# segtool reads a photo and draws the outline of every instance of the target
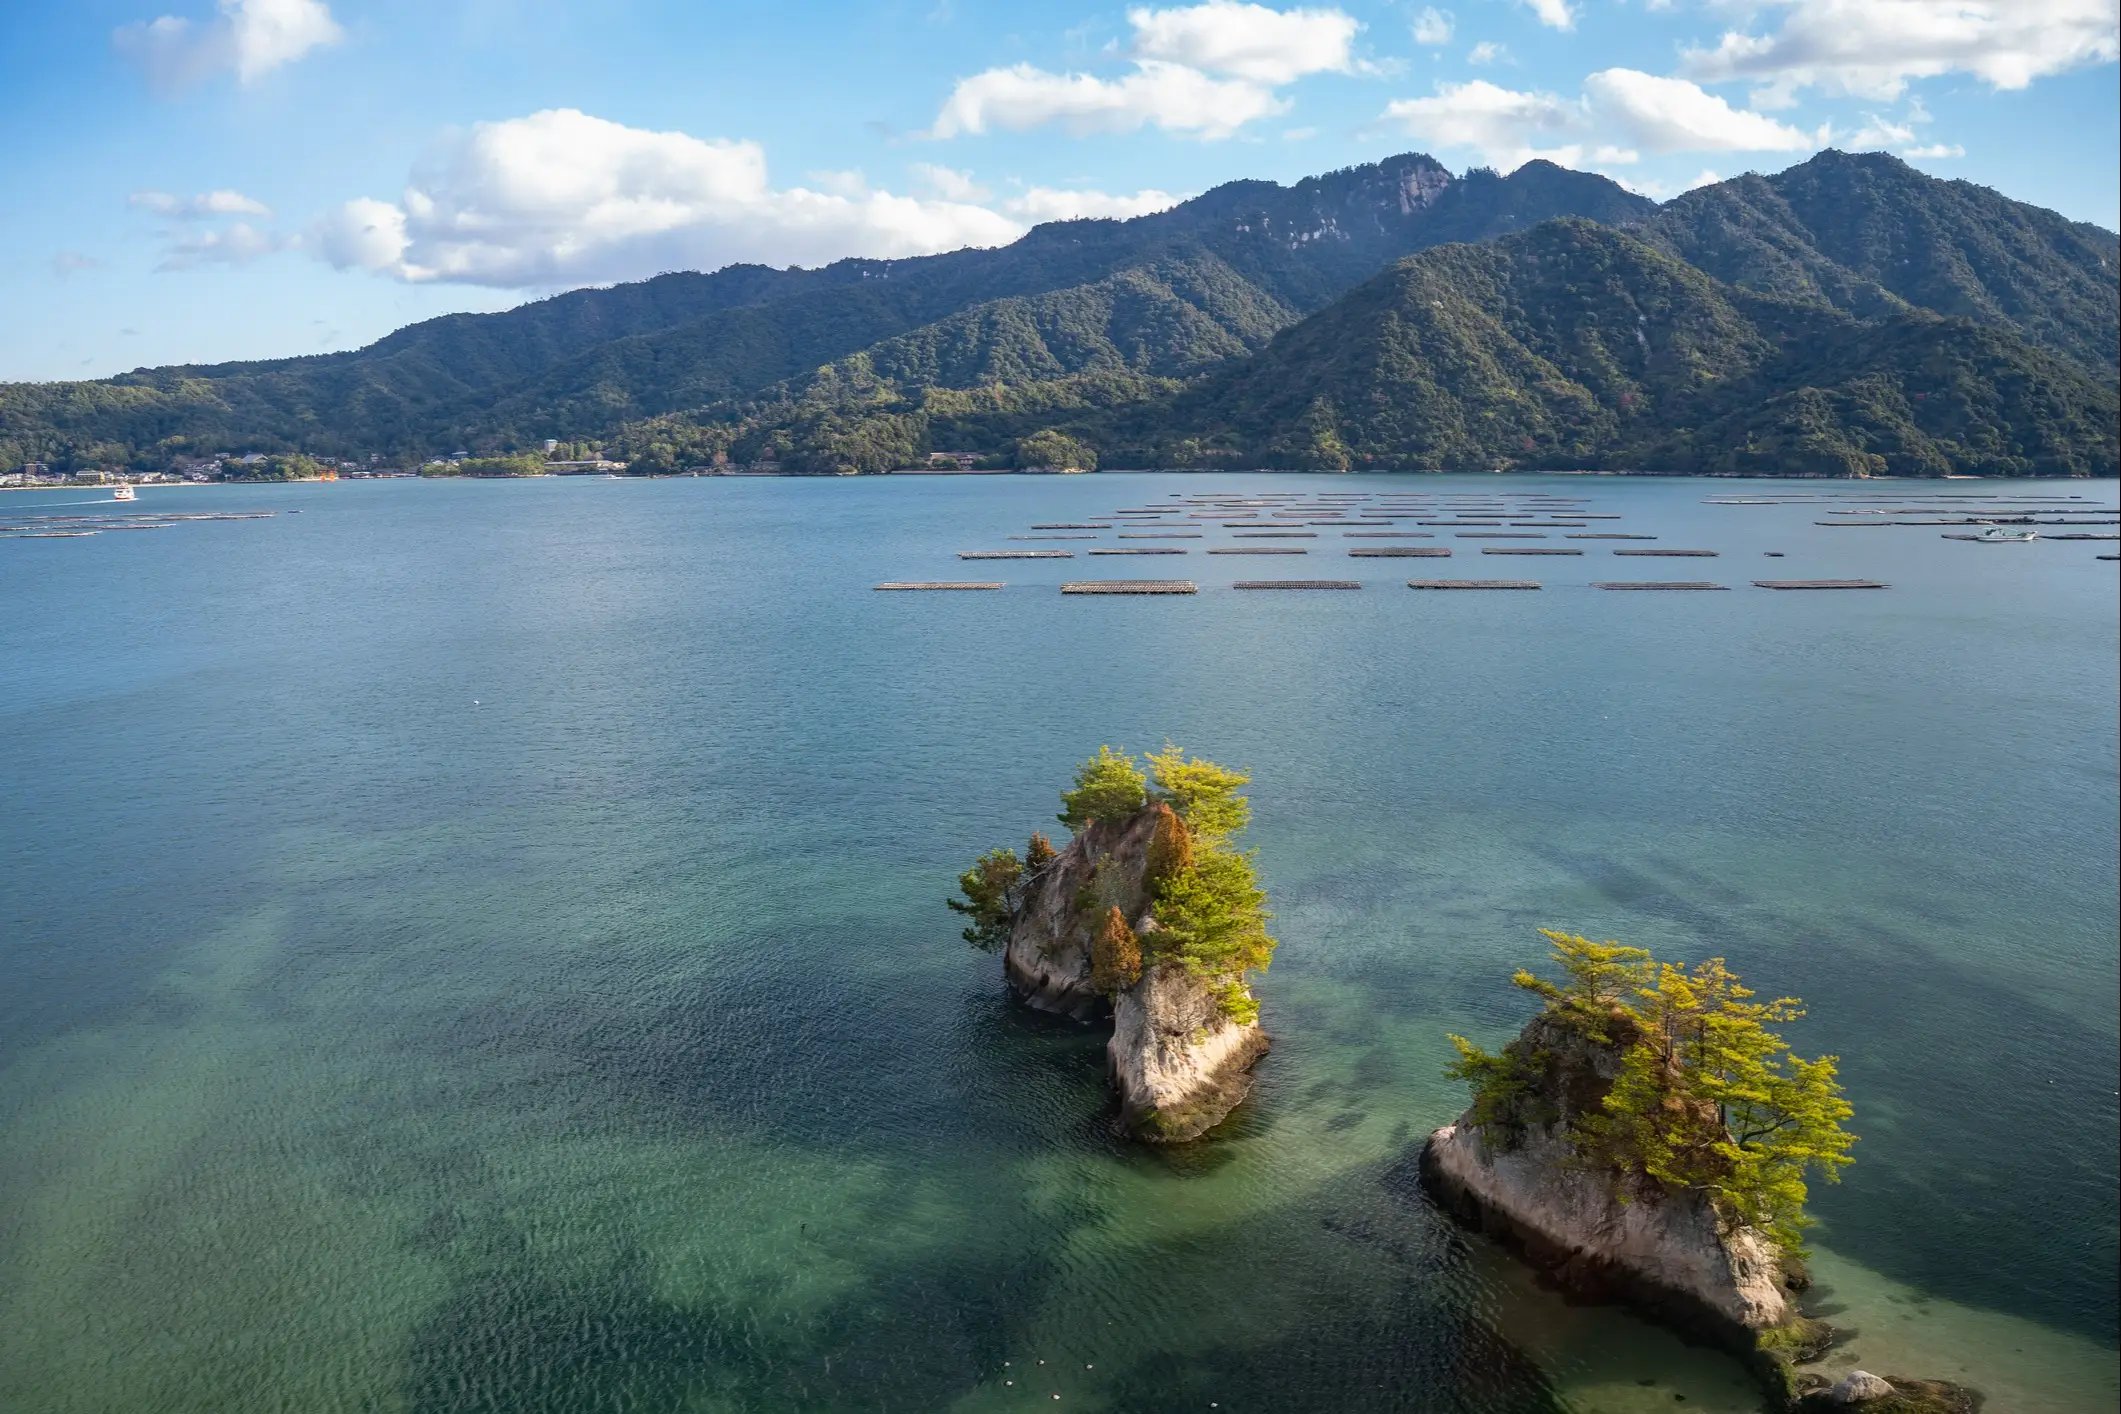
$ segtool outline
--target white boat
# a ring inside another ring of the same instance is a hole
[[[113,491],[113,500],[130,502],[137,499],[136,492],[132,484],[120,483]]]
[[[1972,538],[1985,543],[2026,542],[2034,541],[2037,537],[2037,532],[2030,529],[2015,529],[1998,526],[1992,526],[1982,531],[1979,535]]]

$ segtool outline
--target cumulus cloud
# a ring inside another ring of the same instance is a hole
[[[1970,73],[1999,89],[2023,89],[2035,79],[2087,64],[2114,61],[2121,51],[2114,0],[1784,0],[1781,26],[1764,35],[1727,31],[1713,48],[1686,50],[1681,72],[1703,82],[1751,80],[1758,84],[1752,104],[1757,108],[1788,106],[1804,88],[1890,101],[1899,97],[1910,80],[1958,72]]]
[[[1444,148],[1468,148],[1507,171],[1540,156],[1567,165],[1581,160],[1582,144],[1566,141],[1584,127],[1582,104],[1549,94],[1515,92],[1481,79],[1468,82],[1441,84],[1433,97],[1393,101],[1386,109],[1385,118],[1411,136]],[[1552,140],[1553,145],[1541,147],[1541,140]]]
[[[1056,74],[1025,64],[987,71],[960,81],[945,102],[929,132],[935,139],[980,134],[996,129],[1021,130],[1057,123],[1076,134],[1134,131],[1148,125],[1207,139],[1227,138],[1248,122],[1287,111],[1288,103],[1263,86],[1244,79],[1221,80],[1185,66],[1142,59],[1132,73],[1111,81],[1086,74]]]
[[[1361,24],[1336,8],[1304,8],[1282,11],[1236,0],[1210,0],[1204,4],[1168,9],[1135,8],[1127,13],[1134,35],[1125,50],[1133,71],[1111,80],[1087,73],[1055,73],[1027,63],[989,70],[958,81],[927,135],[942,138],[1059,124],[1075,134],[1134,131],[1147,126],[1206,139],[1227,138],[1252,121],[1286,112],[1290,105],[1273,91],[1311,73],[1381,72],[1355,58],[1352,46]]]
[[[1904,149],[1902,156],[1920,160],[1954,159],[1964,157],[1967,152],[1963,145],[1955,144],[1934,143]]]
[[[1483,80],[1441,84],[1433,97],[1394,101],[1386,110],[1384,119],[1409,135],[1443,148],[1467,148],[1506,171],[1538,157],[1572,166],[1587,160],[1606,164],[1635,162],[1641,150],[1662,153],[1697,151],[1800,151],[1819,146],[1819,138],[1756,113],[1742,112],[1689,82],[1616,67],[1590,75],[1579,98],[1510,90]]]
[[[1566,0],[1520,0],[1531,10],[1542,25],[1565,31],[1574,28],[1575,16]]]
[[[319,47],[339,41],[344,35],[323,0],[219,0],[217,15],[204,23],[169,15],[124,26],[113,32],[112,43],[119,54],[140,69],[156,92],[173,95],[226,71],[245,85]]]
[[[1467,63],[1476,66],[1485,66],[1506,60],[1509,56],[1504,45],[1491,41],[1481,41],[1473,46],[1467,56]]]
[[[1005,211],[1032,223],[1089,218],[1127,219],[1169,209],[1187,197],[1151,188],[1130,194],[1111,194],[1095,191],[1034,187],[1002,204]]]
[[[1416,43],[1427,46],[1439,46],[1449,43],[1455,31],[1455,21],[1451,12],[1438,10],[1433,7],[1426,7],[1416,17],[1412,26],[1412,36]]]
[[[397,203],[364,198],[346,203],[312,226],[306,241],[317,254],[336,266],[374,271],[408,282],[448,281],[511,288],[545,288],[637,278],[671,269],[712,268],[735,261],[812,265],[847,256],[892,257],[1004,243],[1022,233],[1019,221],[979,205],[869,191],[854,196],[772,185],[758,144],[631,128],[567,108],[484,124],[447,136],[419,163]]]
[[[908,169],[921,187],[930,194],[950,201],[983,202],[991,195],[987,188],[975,181],[969,171],[962,171],[935,164],[918,162],[909,164]]]
[[[1127,15],[1135,32],[1133,50],[1137,56],[1275,86],[1287,84],[1304,75],[1322,72],[1351,72],[1355,67],[1351,46],[1360,24],[1339,9],[1297,9],[1279,12],[1262,5],[1226,0],[1211,0],[1205,4],[1163,10],[1133,9]]]
[[[1610,127],[1622,140],[1655,152],[1706,151],[1804,151],[1818,145],[1810,135],[1760,114],[1733,109],[1726,101],[1685,80],[1655,76],[1631,69],[1615,68],[1594,73],[1585,80],[1585,97],[1594,125]]]
[[[271,216],[270,208],[262,202],[234,190],[218,189],[187,198],[160,191],[137,191],[128,197],[128,204],[168,218],[180,220],[198,220],[237,215]]]

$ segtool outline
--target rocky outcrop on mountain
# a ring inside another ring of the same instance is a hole
[[[1231,1018],[1226,988],[1243,980],[1199,975],[1181,959],[1158,954],[1154,895],[1160,848],[1185,830],[1168,805],[1153,804],[1122,823],[1091,821],[1031,877],[1004,951],[1005,976],[1018,999],[1035,1008],[1087,1021],[1111,1017],[1114,1030],[1106,1051],[1121,1106],[1116,1124],[1122,1133],[1155,1143],[1193,1139],[1226,1117],[1251,1089],[1251,1066],[1268,1050],[1269,1040],[1257,1021]],[[1131,959],[1100,954],[1131,947]]]

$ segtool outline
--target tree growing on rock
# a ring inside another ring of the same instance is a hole
[[[1795,997],[1760,1003],[1718,957],[1688,968],[1656,961],[1647,950],[1542,929],[1565,978],[1557,983],[1520,970],[1513,982],[1544,1001],[1541,1017],[1495,1055],[1453,1035],[1460,1056],[1447,1073],[1470,1084],[1473,1094],[1472,1121],[1507,1145],[1513,1127],[1567,1120],[1569,1143],[1584,1165],[1671,1192],[1704,1192],[1727,1222],[1756,1228],[1793,1253],[1804,1225],[1808,1174],[1835,1182],[1857,1138],[1841,1126],[1854,1113],[1838,1085],[1835,1056],[1803,1060],[1772,1027],[1805,1015]],[[1618,1066],[1601,1094],[1556,1098],[1553,1052],[1537,1043],[1543,1022],[1610,1052]]]

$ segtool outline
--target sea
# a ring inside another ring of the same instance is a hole
[[[14,1414],[905,1411],[1744,1411],[1763,1397],[1735,1362],[1616,1309],[1572,1301],[1437,1212],[1415,1179],[1419,1145],[1465,1106],[1448,1036],[1503,1041],[1531,1011],[1511,973],[1544,963],[1543,927],[1730,963],[1761,995],[1803,998],[1793,1048],[1838,1057],[1860,1140],[1841,1183],[1814,1186],[1810,1307],[1843,1333],[1817,1369],[1959,1380],[2003,1414],[2117,1409],[2117,584],[2110,540],[1954,541],[1963,511],[2114,512],[2114,482],[1754,481],[1638,477],[1103,473],[1083,476],[406,480],[0,494],[0,1406]],[[1018,1007],[943,903],[975,855],[1058,826],[1058,792],[1100,744],[1140,752],[1169,743],[1250,772],[1254,847],[1281,948],[1257,987],[1273,1046],[1250,1099],[1200,1143],[1157,1149],[1116,1138],[1100,1032]],[[1192,595],[1063,595],[1063,582],[1185,578]],[[1527,578],[1538,591],[1409,590],[1434,578]],[[1871,578],[1879,590],[1771,591],[1754,579]],[[1237,590],[1240,579],[1350,579],[1358,590]],[[1000,590],[879,593],[877,583],[968,580]],[[1598,582],[1712,581],[1717,591],[1615,592]],[[961,561],[963,552],[1070,549],[1070,559]],[[1449,557],[1351,557],[1351,547],[1449,547]],[[1208,556],[1250,542],[1306,549],[1305,557]],[[1183,548],[1185,556],[1090,557],[1122,545]],[[1625,548],[1710,549],[1715,556],[1619,558]]]

